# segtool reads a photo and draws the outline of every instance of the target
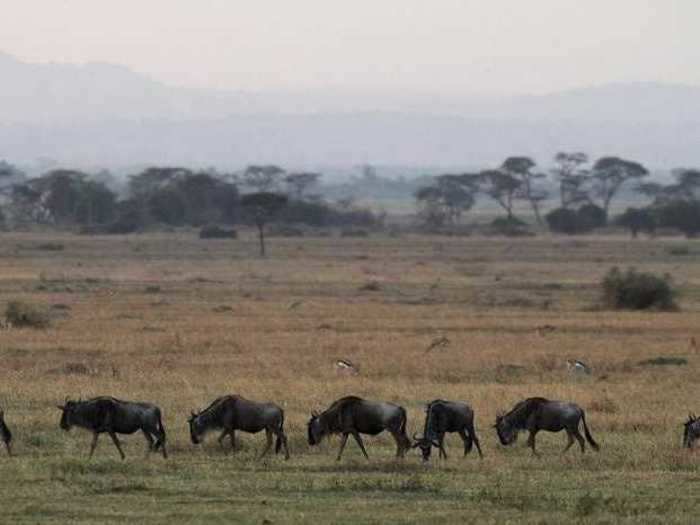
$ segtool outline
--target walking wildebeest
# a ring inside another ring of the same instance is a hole
[[[122,460],[126,458],[116,434],[133,434],[141,429],[148,443],[148,453],[160,449],[164,458],[167,458],[166,443],[166,434],[162,422],[160,409],[155,404],[123,401],[110,397],[98,397],[84,401],[73,401],[66,399],[65,405],[57,407],[62,411],[60,426],[63,430],[69,431],[74,426],[84,428],[93,432],[93,437],[89,457],[92,458],[100,433],[108,433],[119,452]]]
[[[219,398],[212,402],[209,407],[199,413],[192,413],[188,420],[192,444],[199,444],[204,434],[211,429],[221,429],[222,433],[217,440],[223,449],[223,439],[229,434],[232,450],[235,450],[235,431],[239,430],[250,433],[255,433],[265,430],[267,439],[266,447],[261,454],[261,458],[267,454],[272,445],[272,434],[276,435],[275,453],[279,453],[284,447],[285,459],[289,459],[289,454],[287,438],[284,432],[284,410],[273,403],[262,403],[251,401],[237,395],[227,395]]]
[[[340,460],[349,435],[352,435],[362,451],[366,459],[369,458],[361,438],[360,434],[377,435],[386,430],[390,432],[396,441],[397,447],[396,457],[403,457],[405,453],[410,447],[410,441],[406,434],[406,412],[402,407],[389,403],[368,401],[355,396],[347,396],[336,401],[326,410],[320,414],[314,413],[308,423],[308,443],[313,446],[319,444],[327,434],[342,434],[337,460]]]
[[[689,419],[684,424],[683,446],[687,448],[693,448],[694,443],[700,436],[700,418],[698,418],[693,414],[689,414]]]
[[[552,432],[567,431],[568,443],[563,452],[567,452],[574,442],[574,438],[578,440],[582,454],[585,450],[585,442],[579,431],[579,424],[582,420],[586,439],[594,450],[599,451],[599,446],[591,435],[587,426],[584,411],[577,404],[559,401],[552,401],[538,397],[532,397],[524,400],[516,404],[512,410],[506,414],[497,416],[495,427],[501,444],[509,445],[515,442],[519,431],[526,430],[530,432],[527,443],[532,449],[533,453],[537,455],[535,447],[535,435],[541,430]]]
[[[7,425],[4,420],[4,412],[2,408],[0,408],[0,438],[4,442],[8,455],[11,456],[12,454],[11,446],[12,438],[12,433]]]
[[[435,400],[426,405],[426,418],[422,436],[414,435],[414,448],[420,448],[424,462],[429,461],[432,447],[438,448],[440,457],[448,458],[443,446],[445,433],[458,432],[464,444],[464,457],[470,452],[475,443],[480,457],[483,457],[479,441],[474,428],[474,412],[467,404],[440,400]]]

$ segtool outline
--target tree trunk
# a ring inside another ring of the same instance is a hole
[[[260,254],[261,258],[266,256],[265,248],[264,229],[264,225],[260,224],[258,224],[259,236],[260,250]]]

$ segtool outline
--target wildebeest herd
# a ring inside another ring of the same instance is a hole
[[[337,459],[341,459],[348,437],[352,436],[365,456],[369,460],[361,435],[377,435],[385,431],[392,435],[397,445],[396,457],[401,459],[410,448],[419,448],[423,461],[429,461],[432,449],[437,447],[440,457],[447,459],[443,441],[446,433],[457,433],[463,441],[465,457],[475,445],[480,457],[483,453],[475,430],[474,411],[465,403],[441,400],[435,400],[427,404],[423,433],[414,435],[412,442],[406,434],[407,416],[404,408],[391,403],[371,401],[355,396],[347,396],[337,400],[321,413],[313,412],[307,424],[308,442],[311,446],[319,445],[326,435],[339,434],[341,438]],[[147,453],[159,451],[167,459],[166,436],[160,408],[152,403],[130,402],[106,396],[84,400],[67,400],[58,407],[61,412],[60,427],[67,432],[74,426],[91,431],[93,435],[89,456],[93,456],[100,433],[108,433],[123,460],[125,456],[117,435],[142,432],[147,442]],[[224,438],[229,437],[232,450],[236,449],[235,432],[257,433],[264,430],[268,439],[260,457],[265,456],[270,450],[275,435],[275,454],[284,451],[285,459],[289,459],[288,441],[284,429],[284,410],[273,403],[262,403],[248,400],[238,395],[226,395],[216,399],[205,409],[198,413],[192,412],[188,421],[192,444],[200,444],[205,434],[212,430],[222,431],[217,440],[224,449]],[[587,425],[584,410],[574,403],[532,397],[518,402],[509,412],[497,416],[494,427],[501,445],[508,446],[514,444],[520,431],[529,431],[527,444],[536,456],[535,437],[539,431],[557,432],[564,430],[569,438],[564,453],[577,441],[583,454],[586,440],[596,452],[600,447],[592,436]],[[700,435],[700,419],[691,414],[684,425],[683,446],[691,449]],[[12,434],[4,419],[4,411],[0,407],[0,437],[5,445],[8,455],[12,455]],[[582,423],[584,435],[579,431]]]

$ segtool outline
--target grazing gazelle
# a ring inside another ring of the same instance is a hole
[[[558,401],[552,401],[538,397],[532,397],[524,400],[516,404],[513,409],[506,414],[497,416],[495,427],[500,441],[504,445],[509,445],[515,442],[519,431],[524,430],[529,431],[528,444],[536,456],[535,437],[540,430],[552,432],[567,431],[568,443],[563,452],[567,451],[573,444],[575,438],[579,443],[582,454],[585,450],[585,444],[584,439],[579,430],[579,425],[582,421],[586,439],[594,450],[599,450],[599,446],[592,437],[586,424],[585,413],[579,406],[573,403]]]
[[[311,446],[318,445],[327,434],[341,434],[341,442],[337,460],[341,459],[348,438],[351,434],[367,459],[369,458],[359,434],[376,435],[386,430],[390,432],[396,441],[397,447],[396,457],[403,457],[405,453],[410,447],[410,441],[406,434],[406,425],[407,419],[406,412],[402,407],[389,403],[368,401],[355,396],[348,396],[337,400],[328,409],[321,413],[313,413],[308,423],[308,441]]]
[[[165,446],[166,434],[162,422],[160,409],[155,404],[123,401],[110,397],[98,397],[84,401],[72,401],[67,399],[64,405],[58,407],[62,412],[60,427],[64,430],[69,431],[73,425],[92,431],[93,437],[89,457],[93,456],[100,433],[108,433],[124,461],[125,455],[116,434],[132,434],[141,430],[148,443],[148,453],[161,449],[164,458],[168,458]]]
[[[470,452],[475,443],[479,456],[483,457],[479,441],[474,428],[474,412],[467,404],[440,400],[434,400],[426,406],[426,418],[422,436],[414,435],[414,443],[413,448],[420,448],[424,462],[429,461],[432,447],[438,448],[440,456],[446,459],[447,455],[444,448],[444,438],[446,433],[458,433],[464,444],[464,457]]]
[[[193,412],[188,420],[190,431],[191,440],[193,444],[199,444],[207,431],[216,429],[222,431],[218,439],[219,444],[223,447],[223,439],[229,434],[232,450],[235,450],[235,430],[251,433],[255,433],[265,430],[267,439],[266,446],[260,456],[261,458],[267,454],[272,445],[272,435],[276,435],[275,453],[279,453],[284,447],[285,459],[289,459],[289,453],[287,439],[284,430],[284,410],[273,403],[262,403],[248,400],[238,395],[228,395],[217,398],[205,409],[198,413]]]

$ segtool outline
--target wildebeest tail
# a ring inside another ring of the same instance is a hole
[[[275,453],[277,454],[281,451],[282,447],[282,436],[284,432],[284,412],[282,412],[279,427],[279,431],[276,438],[275,449]]]
[[[158,409],[156,413],[157,417],[158,428],[159,434],[158,439],[154,447],[155,450],[157,450],[164,447],[166,442],[166,432],[164,427],[162,421],[161,411]]]
[[[584,430],[585,436],[588,442],[593,449],[597,451],[600,449],[599,445],[595,441],[590,433],[586,423],[585,414],[586,413],[582,411],[582,419]]]

